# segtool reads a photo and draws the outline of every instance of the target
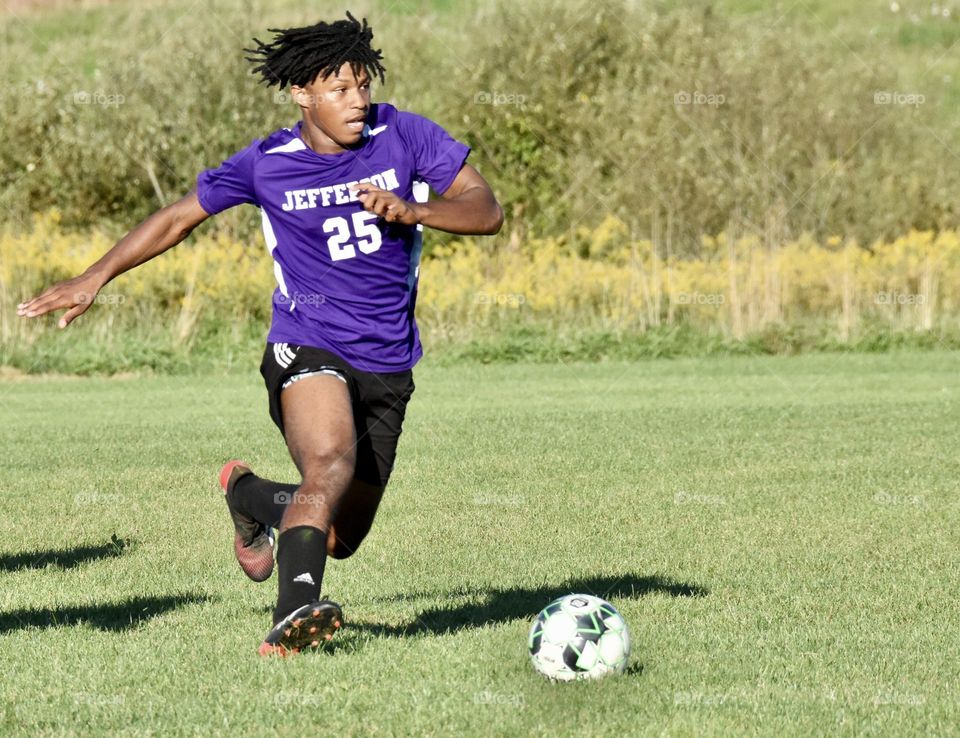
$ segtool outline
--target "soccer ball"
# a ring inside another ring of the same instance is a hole
[[[601,598],[585,594],[571,594],[553,601],[540,612],[532,624],[528,640],[529,651],[534,668],[547,678],[564,681],[599,678],[625,670],[630,651],[630,635],[626,622],[613,606]]]

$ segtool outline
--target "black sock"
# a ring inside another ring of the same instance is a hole
[[[269,527],[278,528],[284,512],[291,501],[299,485],[295,484],[284,484],[260,478],[254,474],[247,474],[240,478],[233,487],[231,499],[237,511],[248,515],[258,522]]]
[[[274,625],[297,608],[319,598],[327,554],[327,533],[320,529],[305,525],[291,528],[281,533],[277,543],[277,560],[279,580],[279,589],[277,606],[274,612]]]

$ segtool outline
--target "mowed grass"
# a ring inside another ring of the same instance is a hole
[[[572,735],[946,735],[958,723],[958,478],[960,457],[958,356],[949,352],[593,364],[420,367],[393,481],[371,536],[352,560],[330,562],[323,592],[343,603],[348,625],[328,651],[283,662],[257,659],[255,650],[267,629],[276,584],[248,582],[232,559],[230,526],[215,480],[221,461],[239,455],[264,474],[290,480],[293,467],[268,416],[259,375],[107,379],[32,379],[1,384],[3,450],[0,503],[1,734],[468,736]],[[575,589],[608,597],[629,621],[635,644],[629,674],[597,683],[551,684],[532,672],[525,650],[529,621],[552,598]]]

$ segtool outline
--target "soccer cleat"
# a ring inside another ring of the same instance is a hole
[[[271,576],[274,566],[274,536],[271,528],[263,525],[250,517],[235,510],[231,500],[233,489],[238,479],[253,472],[245,462],[234,460],[226,463],[220,471],[219,480],[235,528],[234,549],[237,560],[245,574],[251,579],[258,582],[264,581]]]
[[[342,625],[342,611],[339,605],[329,600],[311,602],[298,608],[274,626],[260,646],[258,652],[260,656],[275,656],[284,657],[298,653],[305,649],[314,649],[332,639],[333,635]]]

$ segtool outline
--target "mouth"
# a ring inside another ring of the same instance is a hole
[[[357,132],[362,131],[366,121],[366,116],[362,116],[364,117],[360,117],[348,120],[345,124],[348,130]]]

